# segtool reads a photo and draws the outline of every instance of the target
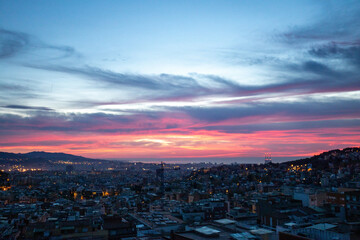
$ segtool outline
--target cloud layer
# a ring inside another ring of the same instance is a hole
[[[256,49],[246,45],[227,48],[225,56],[215,60],[233,70],[235,74],[216,74],[210,69],[200,72],[180,73],[168,72],[166,68],[161,72],[133,72],[119,66],[94,61],[71,46],[48,43],[29,33],[5,29],[0,29],[0,84],[0,151],[25,152],[34,150],[61,151],[93,157],[124,158],[194,158],[260,157],[265,152],[272,152],[274,156],[304,156],[331,149],[359,145],[360,121],[360,5],[354,2],[354,7],[350,10],[340,4],[336,8],[326,11],[310,23],[289,27],[271,33],[263,49]],[[275,49],[269,52],[269,46]]]

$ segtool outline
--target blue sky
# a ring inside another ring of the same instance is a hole
[[[3,150],[24,152],[32,150],[65,151],[89,156],[119,158],[231,157],[262,156],[264,152],[274,152],[273,156],[304,156],[330,149],[358,145],[359,120],[360,56],[360,4],[356,1],[0,1],[0,89],[2,97],[0,101],[0,134],[4,136],[0,146]]]
[[[0,17],[3,28],[27,33],[32,35],[44,42],[62,46],[70,46],[80,53],[85,63],[110,67],[114,70],[147,73],[166,73],[183,74],[202,71],[207,74],[216,74],[220,73],[232,75],[228,70],[237,71],[231,63],[231,53],[240,54],[250,58],[256,52],[260,54],[272,54],[278,47],[273,42],[275,35],[296,25],[306,25],[326,7],[319,4],[307,4],[303,1],[297,2],[227,1],[109,1],[105,3],[101,1],[41,1],[37,2],[29,1],[4,1],[1,5],[3,13]]]

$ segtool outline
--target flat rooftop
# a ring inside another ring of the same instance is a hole
[[[145,225],[151,228],[165,226],[171,225],[182,224],[183,222],[182,220],[177,218],[166,212],[140,212],[136,214],[132,214],[136,219]]]
[[[213,221],[219,224],[224,225],[232,224],[236,223],[236,221],[229,219],[221,219],[217,220],[215,220]]]

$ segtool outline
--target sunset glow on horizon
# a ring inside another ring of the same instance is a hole
[[[271,153],[273,157],[293,158],[313,155],[333,149],[360,146],[360,2],[354,1],[105,1],[0,1],[0,136],[0,151],[20,153],[35,151],[62,152],[94,158],[130,159],[187,159],[264,157],[264,153]]]

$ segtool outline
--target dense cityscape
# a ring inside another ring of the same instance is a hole
[[[1,172],[0,203],[0,239],[179,239],[304,239],[359,239],[360,223],[360,148],[348,148],[321,153],[311,158],[281,163],[272,163],[268,154],[263,164],[212,164],[208,163],[184,164],[114,162],[112,168],[99,170],[101,163],[86,170],[77,169],[80,164],[74,164],[67,158],[58,170],[39,170],[35,167],[27,169],[7,169]],[[9,161],[8,157],[13,155],[2,153],[1,162]],[[17,159],[16,164],[30,160]],[[52,157],[50,153],[41,153],[48,157]]]
[[[360,0],[354,0],[114,0],[0,0],[0,240],[221,240],[360,240]]]

